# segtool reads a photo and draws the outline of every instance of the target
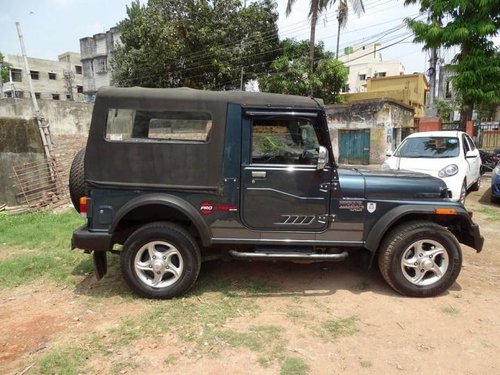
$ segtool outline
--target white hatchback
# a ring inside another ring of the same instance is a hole
[[[468,190],[478,190],[480,186],[480,178],[481,160],[479,152],[473,141],[466,133],[459,131],[433,131],[414,133],[406,137],[393,153],[388,153],[389,158],[382,165],[382,169],[405,170],[426,173],[442,179],[452,193],[452,200],[464,202]]]

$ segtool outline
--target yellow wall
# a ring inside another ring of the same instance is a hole
[[[345,94],[344,96],[348,102],[359,100],[382,98],[393,98],[413,107],[415,110],[415,117],[424,117],[425,100],[428,87],[428,83],[425,75],[421,73],[416,74],[384,77],[378,78],[370,78],[367,82],[367,92],[361,93]]]

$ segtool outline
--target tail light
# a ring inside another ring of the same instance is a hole
[[[84,218],[87,218],[87,197],[80,197],[79,204],[80,211],[80,215]]]

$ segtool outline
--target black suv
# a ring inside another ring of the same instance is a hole
[[[119,253],[125,282],[139,295],[151,298],[172,298],[185,292],[196,282],[203,258],[226,257],[248,260],[281,260],[307,262],[341,261],[350,256],[367,255],[369,266],[377,258],[383,278],[398,292],[410,296],[435,296],[453,285],[461,269],[462,255],[459,241],[481,252],[483,241],[479,229],[463,206],[449,200],[449,192],[442,180],[423,174],[362,171],[354,168],[339,168],[334,161],[325,111],[321,101],[313,98],[261,93],[229,92],[212,92],[187,89],[105,88],[97,93],[87,147],[75,156],[70,175],[71,195],[76,208],[87,218],[87,224],[73,233],[72,246],[93,253],[96,274],[99,279],[106,273],[106,252]]]

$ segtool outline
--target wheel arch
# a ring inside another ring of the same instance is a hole
[[[478,245],[474,231],[476,226],[472,223],[469,215],[464,208],[454,206],[448,208],[456,210],[456,214],[452,215],[435,214],[436,206],[406,205],[399,206],[389,211],[379,219],[371,229],[366,238],[365,244],[365,248],[374,254],[378,251],[380,244],[390,231],[395,227],[406,222],[413,221],[422,220],[435,223],[447,228],[452,232],[459,242],[474,248],[479,252],[483,244]]]
[[[120,229],[124,229],[132,226],[132,223],[143,224],[156,221],[168,221],[181,223],[185,225],[189,223],[193,227],[203,246],[209,246],[211,242],[211,231],[197,210],[188,202],[176,196],[165,194],[154,194],[142,195],[133,199],[120,208],[116,215],[110,227],[109,232],[115,235]]]

